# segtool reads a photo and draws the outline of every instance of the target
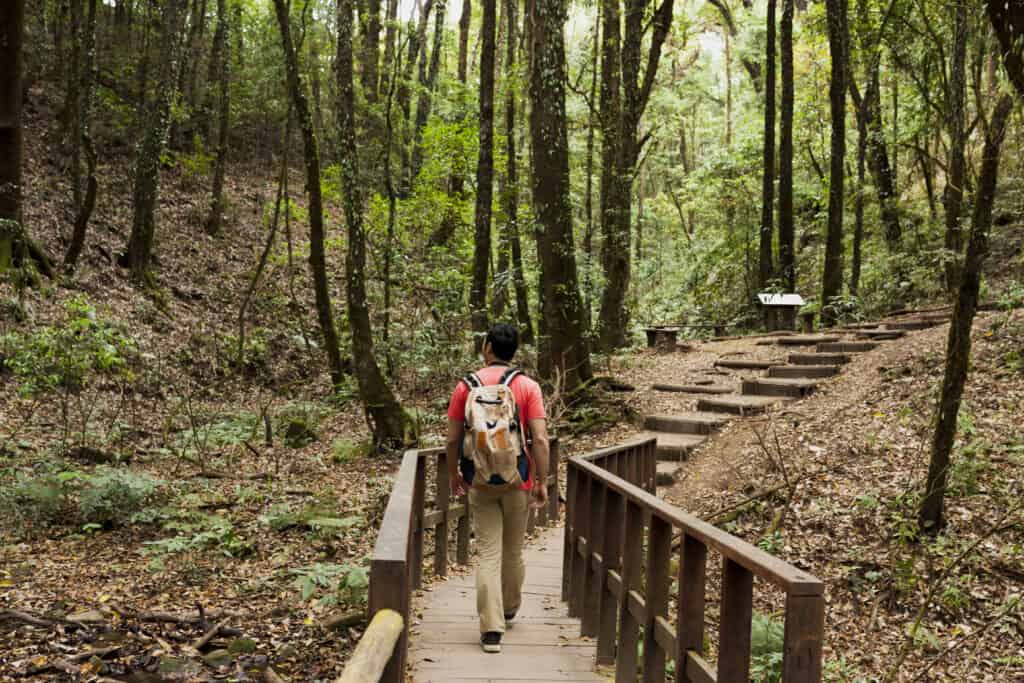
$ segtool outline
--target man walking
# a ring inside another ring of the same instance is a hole
[[[483,651],[491,653],[501,652],[502,635],[520,607],[525,573],[523,550],[529,507],[540,508],[546,504],[549,445],[542,392],[537,382],[515,370],[510,364],[519,346],[517,329],[510,324],[497,324],[487,333],[483,348],[485,366],[459,383],[453,392],[448,411],[447,462],[453,495],[463,495],[468,490],[470,514],[474,524],[479,555],[476,579],[477,605]],[[509,444],[514,444],[510,459],[505,455]],[[500,405],[504,397],[508,405]]]

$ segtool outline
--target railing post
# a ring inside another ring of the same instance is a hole
[[[717,683],[747,683],[749,676],[753,576],[751,572],[729,558],[724,558],[721,595],[721,607]]]
[[[434,567],[435,576],[442,577],[447,576],[448,562],[449,515],[450,501],[450,483],[446,465],[447,455],[444,451],[437,455],[436,466],[436,492],[435,503],[436,507],[441,513],[441,520],[434,526],[435,538]]]
[[[682,544],[678,575],[678,606],[676,663],[677,679],[685,680],[680,674],[685,668],[688,651],[703,653],[705,606],[707,547],[702,543],[688,534],[684,534]]]
[[[821,680],[822,670],[822,654],[824,619],[824,600],[822,595],[793,596],[787,595],[786,603],[785,640],[782,683],[817,683]]]
[[[571,465],[567,465],[566,472],[566,514],[564,526],[563,560],[562,575],[562,591],[561,598],[563,602],[569,603],[569,610],[571,616],[573,608],[571,600],[572,588],[573,564],[577,556],[575,542],[574,518],[576,506],[576,471]]]
[[[424,510],[426,462],[424,456],[418,456],[416,464],[416,474],[414,482],[412,505],[412,523],[410,569],[413,590],[422,587],[422,573],[424,538],[423,522]],[[403,617],[407,617],[409,613],[403,613]]]
[[[643,675],[644,683],[664,683],[666,667],[666,653],[656,639],[656,617],[667,617],[670,581],[670,573],[669,564],[672,540],[672,525],[658,516],[652,516],[648,539],[645,600],[646,604],[646,618],[644,626]]]
[[[590,495],[591,489],[589,476],[578,470],[575,485],[576,491],[573,518],[575,544],[572,568],[572,583],[569,610],[570,616],[579,617],[583,614],[586,592],[586,582],[589,554],[592,547],[589,530],[589,521]],[[579,551],[582,544],[586,551],[586,555],[581,555]]]
[[[600,578],[601,597],[600,602],[600,622],[598,634],[597,661],[598,665],[609,665],[615,662],[616,642],[618,619],[618,606],[617,599],[608,584],[609,571],[621,572],[622,534],[625,515],[623,496],[609,487],[605,487],[602,554],[604,562]]]
[[[386,561],[372,560],[371,565],[370,592],[368,598],[368,614],[370,618],[382,609],[391,609],[402,615],[404,621],[402,634],[396,644],[392,655],[380,679],[381,683],[403,683],[405,675],[405,666],[408,643],[408,622],[411,606],[410,602],[411,588],[409,584],[409,567],[407,562]]]
[[[656,495],[657,467],[657,449],[656,442],[648,442],[643,448],[645,455],[644,459],[646,464],[646,478],[643,488],[650,493]]]
[[[596,478],[590,478],[588,505],[584,512],[588,517],[588,537],[586,558],[584,564],[586,568],[585,593],[581,624],[581,635],[591,637],[597,636],[600,617],[600,602],[602,590],[603,562],[599,562],[595,555],[599,553],[603,555],[604,484]]]
[[[623,561],[621,594],[619,600],[619,643],[616,658],[616,683],[636,683],[639,666],[638,660],[639,622],[629,607],[629,595],[630,591],[639,589],[641,584],[641,558],[643,547],[644,510],[633,501],[627,500],[622,557]]]

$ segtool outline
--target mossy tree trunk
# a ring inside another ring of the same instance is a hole
[[[15,251],[20,242],[19,236],[22,231],[22,186],[21,173],[22,151],[22,126],[21,121],[22,99],[21,84],[23,61],[22,49],[24,14],[24,0],[10,0],[0,4],[0,60],[5,66],[0,72],[0,274],[10,270],[15,263]]]
[[[326,271],[323,214],[319,149],[307,98],[301,77],[295,47],[291,36],[290,21],[286,0],[273,0],[280,30],[286,65],[287,83],[302,137],[307,180],[306,187],[309,200],[310,246],[309,262],[313,278],[315,301],[333,387],[339,387],[345,375],[341,358],[337,333],[334,322]]]
[[[64,267],[69,271],[73,271],[84,248],[89,222],[95,207],[98,185],[96,174],[97,159],[91,134],[92,104],[95,85],[95,67],[96,59],[95,50],[97,0],[89,0],[88,9],[82,43],[82,63],[80,69],[79,103],[77,109],[76,134],[85,153],[87,173],[85,184],[85,193],[77,210],[71,240],[64,257]]]
[[[365,272],[366,250],[363,217],[363,197],[359,178],[356,142],[353,61],[353,0],[337,0],[337,53],[336,57],[338,138],[338,145],[345,217],[348,225],[348,250],[346,262],[346,289],[354,368],[360,395],[377,447],[398,448],[405,446],[409,435],[407,416],[388,385],[377,363],[366,295]]]
[[[828,219],[821,302],[821,316],[823,324],[830,325],[836,321],[834,299],[842,294],[843,274],[843,213],[845,197],[846,110],[847,34],[847,0],[827,0],[827,16],[831,64],[831,75],[829,89],[831,120],[831,158],[830,163]]]
[[[948,336],[945,371],[938,406],[938,415],[931,445],[931,459],[918,521],[920,534],[937,534],[944,527],[944,502],[953,446],[956,435],[959,410],[969,367],[971,344],[971,331],[977,307],[981,281],[981,269],[988,251],[989,232],[997,183],[1001,148],[1013,102],[1011,95],[1003,94],[997,103],[987,132],[972,219],[972,225],[963,269],[959,279],[958,291]]]
[[[583,322],[582,304],[578,287],[570,196],[569,157],[565,103],[566,71],[563,31],[567,18],[565,0],[529,0],[531,20],[530,124],[533,204],[538,227],[538,253],[541,261],[544,332],[547,337],[542,346],[548,353],[547,365],[563,380],[565,391],[571,395],[593,377]]]
[[[965,128],[966,84],[966,59],[968,26],[967,9],[965,5],[957,4],[954,15],[954,36],[946,99],[947,111],[947,125],[950,138],[947,179],[943,197],[945,225],[944,245],[946,249],[945,280],[946,290],[951,294],[956,292],[958,284],[959,262],[963,247],[962,221],[964,190],[966,175],[966,150],[967,138]]]
[[[230,112],[230,93],[229,22],[226,9],[226,0],[217,0],[217,27],[215,31],[213,55],[217,59],[216,72],[219,93],[218,112],[218,137],[211,195],[210,212],[205,225],[206,233],[213,235],[221,234],[224,209],[224,197],[223,190],[226,168]],[[315,43],[315,39],[310,37],[311,43]]]
[[[775,139],[776,117],[776,10],[777,0],[768,0],[766,18],[765,83],[765,97],[762,182],[762,207],[759,240],[759,287],[763,289],[767,287],[774,274],[773,243],[774,227]]]
[[[475,237],[470,302],[472,329],[479,335],[486,331],[488,323],[487,301],[489,268],[491,256],[491,234],[494,168],[494,105],[496,34],[496,0],[483,0],[483,18],[481,32],[480,76],[479,85],[479,141],[476,177]]]
[[[778,248],[779,274],[788,292],[794,291],[796,282],[795,257],[795,235],[793,201],[793,124],[794,102],[793,39],[793,17],[794,11],[793,0],[782,0],[782,14],[780,26],[781,80],[780,131],[779,207]]]

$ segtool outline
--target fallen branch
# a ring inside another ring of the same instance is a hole
[[[365,622],[367,618],[366,612],[360,610],[356,610],[332,615],[328,617],[322,622],[325,629],[344,628],[351,627]]]
[[[912,679],[912,683],[921,679],[937,664],[944,659],[950,654],[965,644],[981,636],[993,626],[1001,621],[1011,611],[1019,604],[1015,601],[1010,601],[993,617],[980,628],[962,638],[951,645],[933,659]]]
[[[88,660],[94,657],[102,658],[120,651],[121,647],[119,646],[114,646],[110,647],[91,650],[68,657],[67,661],[78,663]]]
[[[224,618],[207,631],[192,644],[192,648],[197,651],[199,651],[209,643],[221,630],[225,628],[230,618]]]
[[[42,628],[50,628],[58,623],[55,621],[39,617],[20,611],[7,609],[0,611],[0,621],[10,620],[11,621],[19,621],[34,626]]]

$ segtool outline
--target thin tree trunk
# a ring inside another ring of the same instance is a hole
[[[851,273],[849,285],[849,291],[852,296],[856,297],[859,293],[862,258],[862,247],[864,235],[864,211],[866,167],[867,131],[862,117],[856,116],[858,136],[857,141],[857,188],[854,203],[855,220],[851,262]]]
[[[486,331],[488,322],[487,307],[487,291],[488,269],[491,252],[491,220],[493,193],[494,87],[496,16],[496,0],[483,0],[483,20],[481,30],[481,46],[479,100],[479,147],[476,180],[477,187],[476,198],[474,256],[470,302],[473,330],[479,334]]]
[[[458,63],[457,72],[459,81],[463,83],[467,82],[468,68],[468,53],[469,33],[472,14],[472,4],[471,0],[463,0],[462,11],[459,22],[459,40]]]
[[[601,150],[600,205],[602,236],[602,266],[605,278],[599,321],[600,343],[601,348],[615,348],[624,345],[624,325],[620,303],[624,296],[617,296],[615,291],[623,287],[622,274],[629,262],[628,224],[624,235],[620,227],[622,222],[617,214],[622,210],[621,181],[617,174],[622,141],[621,120],[621,70],[622,58],[620,0],[603,0],[601,8],[601,74],[600,97]]]
[[[0,63],[6,65],[0,72],[0,274],[10,270],[20,259],[22,224],[22,130],[21,115],[22,107],[21,84],[23,65],[22,47],[24,24],[24,0],[11,0],[0,4]]]
[[[385,28],[385,41],[382,66],[380,92],[387,94],[391,89],[392,73],[396,50],[396,38],[398,27],[397,17],[398,9],[398,0],[387,0],[387,6]]]
[[[175,93],[176,74],[179,67],[178,57],[183,16],[182,0],[165,0],[162,9],[162,29],[156,102],[140,113],[139,119],[146,122],[142,140],[138,146],[135,163],[133,195],[134,216],[131,234],[128,241],[126,263],[136,281],[148,283],[151,279],[150,267],[155,230],[155,212],[159,190],[160,160],[166,146],[170,122],[170,112]]]
[[[273,0],[280,30],[285,59],[288,87],[302,137],[307,182],[306,189],[309,198],[310,246],[309,262],[313,277],[315,301],[333,388],[339,387],[344,377],[344,368],[341,358],[337,333],[334,322],[326,271],[322,195],[319,150],[313,127],[308,101],[301,78],[296,51],[291,35],[290,22],[286,0]]]
[[[420,83],[422,90],[418,99],[415,119],[413,139],[413,149],[411,167],[411,182],[417,177],[422,163],[422,134],[428,120],[432,104],[432,96],[440,66],[440,58],[443,47],[444,23],[446,7],[446,0],[437,0],[433,43],[428,72],[426,68],[426,60],[421,61],[419,73]]]
[[[958,288],[959,260],[963,251],[962,220],[964,186],[966,171],[966,135],[965,131],[966,63],[968,23],[966,6],[957,4],[954,16],[954,44],[950,68],[947,120],[950,139],[947,180],[944,193],[945,231],[944,245],[947,251],[945,266],[945,283],[947,292],[952,295]]]
[[[224,208],[223,188],[226,169],[226,159],[228,151],[228,139],[230,119],[230,94],[229,81],[230,77],[229,38],[229,26],[226,8],[226,0],[217,0],[217,26],[214,37],[215,53],[219,61],[217,69],[217,77],[219,92],[218,127],[218,139],[211,196],[210,212],[205,225],[206,232],[211,235],[219,235],[222,227]],[[313,65],[314,70],[318,70],[318,65]]]
[[[426,64],[427,56],[426,35],[430,13],[433,7],[433,0],[428,0],[421,8],[416,31],[410,35],[406,62],[403,67],[403,73],[397,97],[403,116],[403,142],[401,148],[402,173],[400,195],[405,198],[410,193],[414,177],[412,167],[412,149],[414,141],[414,128],[411,109],[411,84],[416,63]],[[421,74],[426,72],[421,66]]]
[[[733,133],[733,100],[732,77],[732,41],[727,31],[724,37],[724,48],[726,99],[725,143],[726,149],[732,149]]]
[[[593,239],[594,226],[593,193],[595,130],[599,124],[597,104],[597,82],[600,48],[602,4],[598,4],[595,15],[591,56],[591,75],[588,104],[589,105],[586,147],[585,193],[585,224],[583,245],[585,258],[583,274],[583,303],[584,325],[589,336],[592,329],[593,265],[594,258]]]
[[[763,289],[767,287],[773,276],[774,269],[773,256],[774,213],[775,152],[776,105],[775,101],[776,89],[776,0],[768,0],[767,7],[766,31],[765,86],[765,100],[762,179],[762,208],[759,239],[759,287]]]
[[[337,0],[337,55],[336,59],[338,135],[344,210],[348,228],[348,251],[346,261],[346,287],[349,321],[355,372],[361,400],[377,446],[381,448],[400,448],[407,443],[407,416],[382,375],[375,356],[374,343],[366,295],[365,274],[366,247],[363,220],[363,198],[359,178],[356,142],[352,44],[353,26],[352,0]]]
[[[84,246],[89,222],[95,206],[98,187],[96,172],[97,159],[91,135],[91,123],[92,103],[95,81],[96,20],[97,0],[89,0],[88,12],[86,20],[83,49],[84,56],[81,71],[80,100],[77,133],[86,156],[87,171],[85,195],[76,215],[71,241],[64,258],[64,266],[69,272],[74,270]]]
[[[363,19],[363,40],[362,59],[360,79],[364,95],[368,103],[375,103],[378,98],[379,74],[379,46],[381,23],[380,19],[381,9],[381,0],[361,0],[364,4],[365,15]]]
[[[1001,148],[1013,102],[1011,95],[1003,94],[997,104],[987,133],[964,268],[959,279],[957,296],[948,336],[945,372],[938,407],[938,417],[931,445],[931,456],[924,495],[919,513],[919,533],[931,535],[938,533],[944,527],[944,501],[951,454],[956,434],[959,410],[969,367],[971,344],[971,331],[978,303],[982,266],[988,251],[988,241],[997,182]]]
[[[829,89],[831,117],[831,153],[829,183],[828,225],[822,282],[821,317],[823,324],[830,325],[836,321],[836,312],[832,302],[842,293],[843,273],[843,213],[845,193],[846,84],[847,0],[827,0],[827,16],[831,64],[831,77]]]
[[[793,47],[793,0],[783,0],[780,30],[782,92],[781,97],[779,195],[779,270],[787,291],[794,292],[796,285],[795,256],[795,235],[793,205],[793,120],[794,98]]]
[[[70,142],[71,154],[71,178],[73,202],[73,209],[76,216],[82,209],[82,177],[81,160],[82,142],[79,129],[81,120],[80,110],[82,105],[80,90],[82,75],[82,0],[70,0],[70,23],[71,53],[66,72],[66,92],[63,115],[64,119],[64,138]]]
[[[571,396],[592,378],[589,350],[584,333],[582,307],[578,288],[570,198],[569,155],[565,104],[566,70],[563,30],[567,19],[565,0],[529,0],[531,13],[530,127],[531,137],[532,193],[538,229],[538,249],[543,277],[542,296],[546,338],[541,346],[547,350],[552,372],[562,379],[566,395]]]

